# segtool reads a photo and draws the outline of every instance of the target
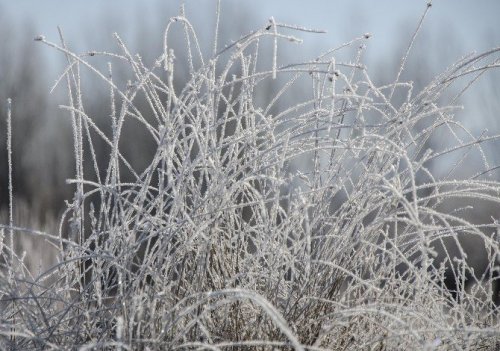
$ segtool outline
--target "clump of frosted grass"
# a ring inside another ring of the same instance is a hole
[[[163,52],[150,68],[115,35],[121,52],[76,54],[67,49],[61,34],[61,45],[35,38],[63,53],[69,62],[57,83],[67,82],[68,106],[63,106],[73,121],[75,164],[75,195],[63,217],[58,236],[15,228],[15,235],[43,236],[59,248],[59,264],[31,279],[19,265],[9,265],[0,278],[2,298],[0,328],[1,342],[16,349],[213,349],[357,350],[362,349],[469,349],[492,348],[500,342],[499,308],[494,303],[498,273],[499,241],[498,222],[474,224],[464,216],[472,203],[499,206],[500,183],[487,177],[497,168],[489,164],[482,147],[499,136],[472,135],[454,118],[455,96],[449,97],[450,88],[459,83],[465,89],[485,71],[498,66],[498,49],[462,59],[420,91],[414,91],[412,83],[399,81],[418,29],[402,61],[396,80],[380,87],[372,82],[362,59],[366,34],[307,62],[281,64],[278,48],[309,29],[281,24],[274,19],[223,48],[218,46],[216,33],[211,56],[203,54],[193,27],[183,12],[166,26]],[[109,85],[111,110],[108,134],[85,111],[80,77],[85,69]],[[136,171],[120,150],[121,143],[138,143],[142,140],[122,140],[122,131],[127,120],[137,120],[157,146],[146,169]],[[173,26],[182,28],[190,80],[180,89],[174,80],[178,53],[168,45]],[[94,55],[127,64],[134,78],[124,88],[114,82],[111,63],[106,73],[91,65]],[[459,237],[478,237],[487,258],[488,268],[479,273],[469,264]],[[470,177],[455,178],[455,171],[470,155],[482,157],[483,167]],[[449,172],[437,180],[430,168],[432,161],[449,161]],[[108,146],[107,165],[99,164],[94,145],[99,138]],[[352,61],[338,61],[338,51],[357,49]],[[450,142],[431,150],[427,141],[438,136]],[[301,89],[300,101],[286,99],[292,89]],[[261,93],[271,83],[280,85],[270,97]],[[23,261],[7,247],[2,247],[10,261]],[[453,291],[444,286],[450,275],[457,284]],[[459,201],[461,207],[445,210],[449,201]],[[272,44],[271,53],[261,49],[267,40]],[[448,242],[458,249],[437,250]],[[140,98],[148,103],[143,110],[135,102]],[[465,288],[465,278],[475,283],[472,288]],[[3,226],[2,239],[11,226]]]

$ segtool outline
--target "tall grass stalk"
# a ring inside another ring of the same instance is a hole
[[[1,276],[2,311],[15,310],[15,319],[0,317],[1,346],[14,336],[13,349],[238,350],[254,349],[333,350],[424,350],[493,349],[500,341],[499,306],[494,304],[498,288],[499,229],[497,220],[478,224],[467,217],[473,206],[500,206],[500,183],[487,176],[498,168],[490,165],[482,146],[498,139],[498,135],[472,135],[455,117],[455,99],[448,97],[456,86],[468,88],[478,75],[499,66],[499,48],[460,60],[418,92],[411,82],[400,82],[408,54],[404,55],[395,80],[390,84],[375,85],[362,61],[368,33],[306,62],[282,62],[279,46],[300,43],[299,34],[318,31],[280,23],[274,19],[221,49],[218,44],[219,9],[217,5],[215,39],[209,55],[204,55],[194,28],[182,11],[166,25],[163,50],[150,68],[115,33],[119,53],[93,52],[79,54],[68,50],[61,33],[61,45],[37,36],[37,40],[64,54],[68,65],[56,83],[67,82],[68,104],[62,107],[72,117],[76,176],[67,182],[75,186],[75,195],[61,219],[58,236],[13,227],[12,221],[2,228],[24,235],[44,237],[60,250],[59,263],[30,280],[24,269],[17,269],[14,282]],[[81,81],[85,72],[108,85],[110,93],[110,130],[103,130],[85,108]],[[157,145],[145,169],[135,169],[121,150],[124,144],[144,142],[123,138],[124,124],[136,123]],[[462,243],[463,237],[478,238],[489,265],[480,272],[473,269]],[[482,159],[482,165],[473,176],[458,178],[456,171],[473,157]],[[132,78],[124,87],[114,81],[112,65],[127,65]],[[181,87],[175,80],[175,71],[183,56],[189,67],[189,80]],[[183,31],[185,49],[173,49],[169,43],[175,26]],[[99,161],[94,146],[97,140],[103,141],[109,152],[105,165]],[[449,165],[449,172],[438,179],[431,167],[437,160]],[[340,50],[355,52],[352,61],[341,61],[336,57]],[[92,63],[101,58],[111,61],[103,73]],[[280,86],[271,95],[264,91],[271,83]],[[435,137],[449,142],[430,146]],[[457,288],[446,287],[450,276]]]

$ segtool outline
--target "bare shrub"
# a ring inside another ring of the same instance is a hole
[[[31,280],[15,263],[21,260],[9,246],[2,247],[7,267],[1,278],[2,314],[0,329],[3,344],[19,349],[299,349],[469,349],[492,348],[500,340],[498,310],[494,302],[498,277],[499,234],[497,220],[480,224],[464,219],[469,205],[499,205],[500,184],[487,176],[497,168],[482,157],[482,168],[466,179],[453,179],[453,170],[475,153],[483,157],[482,146],[499,136],[471,135],[454,117],[456,97],[446,94],[456,84],[460,95],[484,72],[498,66],[498,49],[462,59],[420,91],[413,91],[412,83],[398,81],[412,46],[404,56],[396,80],[384,86],[374,85],[362,60],[367,33],[310,61],[297,63],[280,63],[278,44],[301,41],[294,34],[313,30],[278,23],[274,19],[222,49],[215,38],[211,55],[202,54],[192,23],[182,14],[170,21],[164,35],[164,49],[153,67],[145,67],[139,55],[132,55],[117,35],[120,53],[91,52],[80,55],[67,50],[61,35],[61,46],[40,37],[36,39],[65,54],[69,62],[58,82],[67,81],[69,104],[63,107],[72,117],[76,168],[74,197],[62,218],[59,236],[16,230],[16,235],[36,235],[49,240],[59,247],[60,263]],[[80,80],[85,69],[110,86],[110,135],[99,129],[84,107]],[[122,127],[132,121],[148,132],[158,147],[143,170],[135,170],[120,152],[120,144],[144,142],[122,139]],[[184,30],[190,79],[181,91],[175,91],[173,81],[177,53],[169,48],[169,32],[174,25]],[[127,63],[136,78],[124,87],[116,86],[111,73],[98,71],[91,63],[96,56]],[[490,265],[483,273],[473,272],[458,236],[477,236]],[[274,106],[296,85],[303,90],[302,99],[271,114]],[[448,160],[453,156],[449,174],[437,179],[427,167],[434,160]],[[282,87],[264,103],[255,98],[261,86],[273,79]],[[107,168],[99,167],[93,145],[96,138],[105,142],[109,152]],[[453,147],[426,149],[427,139],[448,138]],[[436,246],[450,240],[457,246],[457,254],[447,251],[437,259]],[[353,48],[356,52],[352,62],[337,62],[336,52]],[[448,209],[444,204],[451,199],[459,199],[464,209]],[[271,55],[261,52],[261,45],[268,39],[274,48]],[[134,103],[140,97],[149,103],[148,111],[139,110]],[[450,273],[458,285],[454,292],[445,287]],[[479,283],[466,290],[465,276]],[[94,166],[94,174],[83,173],[86,162]],[[404,102],[396,105],[394,101],[397,94],[404,94]],[[123,183],[123,176],[135,180]],[[11,228],[3,225],[5,236]]]

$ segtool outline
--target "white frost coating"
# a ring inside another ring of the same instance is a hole
[[[500,256],[497,219],[480,223],[469,215],[478,208],[500,206],[500,183],[486,177],[497,169],[481,146],[500,137],[496,135],[471,133],[455,117],[454,97],[447,100],[449,83],[462,81],[467,89],[479,74],[498,65],[499,48],[464,59],[419,91],[409,82],[400,81],[411,48],[422,23],[423,17],[397,70],[396,80],[385,86],[374,84],[362,60],[368,32],[305,62],[278,63],[278,47],[300,39],[288,34],[321,31],[279,23],[275,19],[226,46],[217,44],[221,5],[217,5],[213,44],[205,57],[201,52],[195,30],[184,11],[168,23],[163,36],[163,49],[151,67],[146,67],[139,55],[133,55],[117,34],[118,53],[98,52],[91,58],[68,51],[61,34],[62,45],[40,40],[66,56],[69,64],[55,83],[67,80],[68,106],[60,106],[73,117],[76,173],[68,182],[75,188],[75,196],[61,219],[59,238],[11,226],[0,226],[0,234],[7,230],[59,243],[61,260],[56,266],[34,278],[10,268],[12,282],[0,277],[2,300],[13,319],[0,319],[0,343],[15,338],[17,348],[88,349],[105,348],[162,350],[251,348],[309,350],[391,350],[492,349],[500,339],[498,311],[493,304],[495,259]],[[107,128],[85,109],[81,81],[86,71],[109,86],[111,114]],[[122,147],[144,142],[155,146],[144,169],[135,169]],[[101,58],[128,65],[130,84],[120,87],[109,63],[104,73],[92,65]],[[475,256],[461,243],[463,238],[477,238],[488,266],[480,272],[471,263]],[[456,169],[467,167],[468,154],[475,154],[482,167],[470,177],[457,178]],[[444,176],[436,177],[431,165],[454,155],[453,164]],[[125,137],[124,126],[131,122],[144,131],[144,140]],[[173,45],[174,25],[184,32],[182,48]],[[336,54],[346,48],[357,53],[344,63]],[[98,156],[93,146],[98,139],[110,153]],[[458,283],[453,294],[444,284],[450,277]],[[185,82],[178,81],[175,72],[190,72]],[[9,169],[12,174],[10,125],[9,121]],[[67,230],[71,227],[80,237],[69,237]],[[426,143],[439,137],[448,143]],[[22,303],[8,301],[14,293]],[[478,284],[465,286],[465,277]],[[12,204],[12,178],[8,192]]]
[[[9,215],[9,225],[10,229],[9,234],[10,238],[9,239],[10,243],[11,259],[10,264],[13,264],[12,258],[12,254],[14,251],[14,236],[13,229],[14,225],[13,216],[13,183],[12,172],[13,168],[12,161],[12,101],[9,97],[7,100],[7,145],[8,167],[8,193]]]

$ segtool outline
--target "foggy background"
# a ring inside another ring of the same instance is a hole
[[[64,83],[50,95],[48,91],[65,68],[65,60],[62,54],[32,39],[37,35],[44,34],[49,41],[59,42],[57,26],[61,27],[71,50],[81,54],[93,50],[115,52],[119,49],[111,34],[116,31],[134,54],[139,52],[148,65],[161,54],[163,33],[169,18],[179,14],[180,1],[168,1],[94,0],[65,2],[56,0],[37,1],[33,0],[12,1],[0,0],[0,141],[0,207],[4,213],[8,204],[6,134],[6,98],[13,98],[13,148],[16,221],[18,225],[53,230],[56,219],[64,208],[64,200],[71,200],[73,188],[64,182],[74,175],[72,134],[69,114],[58,109],[58,105],[67,103]],[[222,0],[220,44],[228,43],[253,29],[265,26],[272,15],[279,22],[326,30],[326,34],[297,33],[305,42],[298,47],[294,44],[280,46],[280,56],[294,62],[311,59],[329,49],[369,32],[374,36],[369,40],[364,61],[376,84],[391,82],[396,76],[401,58],[426,7],[426,1],[344,1],[254,0],[250,2]],[[465,54],[500,46],[500,2],[496,0],[479,1],[455,0],[434,1],[401,80],[414,80],[416,91]],[[458,116],[477,136],[487,127],[489,134],[500,133],[500,74],[498,70],[483,76],[461,102],[466,107]],[[194,24],[206,52],[211,47],[215,17],[215,1],[186,1],[186,15]],[[82,83],[87,87],[84,101],[88,115],[102,119],[103,127],[109,115],[109,98],[105,85],[90,78]],[[155,146],[131,127],[123,134],[133,142],[120,148],[139,169],[148,162],[147,157]],[[500,148],[492,143],[486,151],[493,164],[500,164]],[[116,66],[113,76],[125,83],[130,74]],[[188,79],[179,68],[177,85]],[[105,71],[105,62],[96,61],[96,65]],[[500,179],[498,173],[492,173],[496,179]],[[104,152],[97,149],[98,156]]]

